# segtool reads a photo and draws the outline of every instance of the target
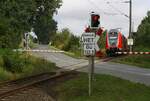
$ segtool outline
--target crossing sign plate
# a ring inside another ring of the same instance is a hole
[[[82,42],[83,40],[84,48],[84,55],[87,56],[94,56],[95,54],[95,33],[83,33],[82,38],[83,36]]]

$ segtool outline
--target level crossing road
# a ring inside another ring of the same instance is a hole
[[[107,62],[103,62],[97,61],[95,64],[95,73],[102,74],[108,74],[114,76],[119,77],[123,79],[129,80],[133,82],[136,82],[144,84],[149,86],[150,84],[150,69],[139,68],[139,67],[127,65],[123,64]],[[56,63],[57,66],[62,68],[66,69],[66,66],[67,67],[71,68],[71,66],[77,64],[75,65],[80,64],[82,63],[83,64],[79,66],[86,67],[80,70],[80,71],[84,72],[88,72],[88,60],[80,59],[76,59],[68,56],[62,53],[33,53],[37,55],[35,56],[39,56],[51,61],[55,63]],[[37,48],[42,49],[47,49],[47,46],[43,45],[41,45]]]
[[[75,65],[82,64],[83,66],[88,65],[88,61],[84,59],[76,59],[66,55],[62,53],[51,53],[37,52],[38,53],[33,53],[31,54],[35,55],[39,57],[42,57],[43,58],[51,61],[52,62],[56,63],[56,66],[60,67],[65,69],[72,66],[73,65]],[[49,49],[46,45],[39,45],[38,48],[40,50],[51,50],[53,49]]]
[[[106,74],[110,75],[124,79],[129,80],[133,82],[141,83],[146,85],[150,86],[150,69],[145,69],[134,66],[127,65],[123,64],[108,62],[98,62],[100,63],[96,63],[95,66],[95,73],[102,74]],[[84,71],[86,72],[89,70],[86,68],[85,68],[80,71]]]

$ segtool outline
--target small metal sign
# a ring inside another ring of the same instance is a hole
[[[84,55],[87,56],[94,56],[95,54],[95,33],[83,33],[82,37],[83,37],[82,41],[83,39],[84,51]]]
[[[132,47],[133,43],[133,39],[127,39],[128,46],[129,45],[131,45]]]

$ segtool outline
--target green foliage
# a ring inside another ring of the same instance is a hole
[[[55,22],[53,19],[49,20],[49,18],[45,16],[42,16],[42,18],[38,19],[35,26],[34,25],[35,31],[35,32],[37,35],[40,43],[44,44],[48,44],[50,41],[50,39],[51,41],[54,35],[55,32],[56,34],[57,26],[56,20]]]
[[[33,56],[29,56],[28,55],[26,64],[29,68],[28,69],[24,68],[23,71],[25,72],[29,72],[28,75],[32,74],[36,74],[44,72],[48,72],[53,71],[56,69],[56,65],[53,63],[49,62],[44,59],[32,57]]]
[[[64,49],[64,48],[68,43],[70,39],[71,31],[70,33],[69,29],[65,28],[67,29],[63,29],[60,33],[59,31],[55,36],[52,41],[52,45],[53,45],[58,48],[60,49]]]
[[[40,0],[35,0],[37,3],[37,5],[41,5],[41,3],[44,7],[44,8],[43,12],[42,10],[37,13],[36,15],[36,19],[34,23],[33,24],[34,29],[35,27],[35,32],[37,35],[39,39],[40,43],[44,44],[48,44],[50,40],[52,40],[55,33],[56,33],[57,27],[57,23],[53,18],[53,14],[58,11],[55,10],[61,6],[61,2],[63,1],[59,0],[44,0],[46,1]]]
[[[100,41],[99,39],[98,44],[102,52],[105,54],[105,51],[106,39],[107,30],[105,30],[100,37]]]
[[[53,71],[56,69],[56,65],[53,63],[47,61],[43,59],[34,57],[29,55],[25,53],[19,53],[13,52],[9,50],[0,50],[0,79],[2,80],[11,79],[15,79],[21,77],[28,76],[44,72],[48,72]]]
[[[14,54],[13,55],[12,51],[7,51],[3,56],[3,63],[4,61],[3,66],[7,71],[9,71],[13,73],[18,73],[22,72],[22,68],[23,68],[25,63],[24,62],[23,60],[18,53]]]
[[[50,36],[53,36],[57,28],[57,24],[53,19],[53,14],[57,11],[55,10],[61,6],[61,0],[44,0],[46,1],[40,0],[1,0],[0,3],[0,48],[17,48],[21,42],[22,37],[24,33],[30,31],[31,27],[35,27],[35,31],[38,36],[40,41],[43,43],[48,43],[50,39]],[[37,9],[42,6],[44,6],[44,10],[39,9],[39,12]]]
[[[14,48],[18,47],[19,43],[20,43],[22,34],[26,31],[29,30],[30,26],[28,22],[28,18],[30,18],[32,14],[33,10],[37,9],[36,8],[33,4],[32,0],[25,1],[15,0],[1,0],[0,3],[0,15],[1,13],[0,18],[0,42],[1,46],[0,47],[4,48],[11,47],[9,48]]]
[[[80,41],[80,37],[78,37],[72,34],[69,30],[69,29],[66,28],[64,29],[60,32],[57,33],[54,38],[52,42],[52,45],[62,50],[72,52],[76,54],[77,55],[81,55],[81,50]]]
[[[5,69],[10,72],[15,73],[23,73],[29,69],[30,70],[31,68],[31,72],[34,73],[34,72],[36,73],[40,72],[49,71],[55,68],[55,64],[51,63],[52,62],[47,62],[46,60],[38,58],[33,57],[28,55],[16,53],[13,53],[7,52],[7,54],[3,55],[3,60],[4,64],[3,62],[4,66],[3,64],[4,69]],[[28,67],[30,68],[27,68]]]
[[[135,42],[136,46],[140,46],[149,47],[150,49],[150,11],[148,11],[147,15],[142,21],[138,28],[137,34],[135,36]]]
[[[71,50],[69,51],[73,51],[79,48],[80,46],[79,41],[79,37],[75,36],[76,35],[71,35],[69,38],[68,42],[66,43],[65,44],[63,48],[63,50],[67,51]]]
[[[0,68],[0,81],[8,80],[12,78],[12,73],[7,71],[1,67]]]
[[[0,67],[3,66],[4,62],[3,64],[3,59],[1,55],[0,58]]]
[[[145,52],[149,52],[150,51],[150,47],[146,47],[142,45],[140,45],[136,47],[136,45],[134,49],[134,50],[138,51],[141,52],[139,51]]]

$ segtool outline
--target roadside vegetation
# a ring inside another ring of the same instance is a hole
[[[130,55],[126,56],[122,58],[118,58],[114,60],[111,61],[114,62],[125,64],[136,66],[143,68],[145,68],[150,69],[150,55]]]
[[[57,22],[53,19],[53,15],[56,13],[58,8],[60,8],[61,4],[62,4],[62,0],[39,0],[27,0],[23,1],[15,0],[0,0],[0,48],[18,48],[22,40],[23,36],[23,34],[30,31],[32,27],[33,29],[34,27],[34,31],[38,37],[38,40],[43,44],[48,44],[56,32],[57,28]],[[54,5],[56,6],[51,6]]]
[[[51,43],[50,47],[54,49],[57,48],[61,50],[67,51],[66,52],[66,54],[74,57],[79,57],[83,56],[82,51],[80,40],[80,37],[74,35],[69,31],[70,30],[66,28],[64,29],[60,32],[57,32],[57,33],[53,39]]]
[[[58,97],[57,95],[58,101],[149,101],[149,99],[150,87],[146,86],[142,84],[132,83],[132,82],[111,76],[106,75],[102,75],[96,74],[93,83],[93,87],[92,96],[89,97],[88,94],[88,76],[86,73],[82,73],[76,78],[65,82],[61,85],[56,86],[54,89],[58,95]]]
[[[149,35],[150,31],[150,11],[148,11],[146,16],[144,16],[146,17],[142,19],[144,20],[142,20],[140,25],[138,26],[138,30],[137,31],[134,35],[135,43],[135,48],[140,49],[138,48],[150,49],[150,33]]]
[[[56,13],[58,8],[60,8],[61,4],[62,4],[62,0],[33,0],[27,0],[23,1],[17,0],[0,0],[0,81],[14,79],[38,73],[50,71],[55,69],[55,64],[54,64],[43,59],[33,57],[26,53],[15,53],[9,50],[20,48],[24,47],[23,46],[23,34],[29,32],[33,28],[35,33],[38,37],[38,42],[44,44],[48,44],[55,34],[57,29],[57,22],[53,19],[53,15]],[[30,42],[30,47],[36,47],[35,43]],[[54,6],[51,5],[56,5]]]
[[[56,65],[53,63],[47,61],[43,59],[34,57],[26,53],[16,53],[9,50],[0,50],[0,77],[0,81],[9,80],[17,79],[22,77],[38,74],[40,73],[54,71],[56,69]]]

